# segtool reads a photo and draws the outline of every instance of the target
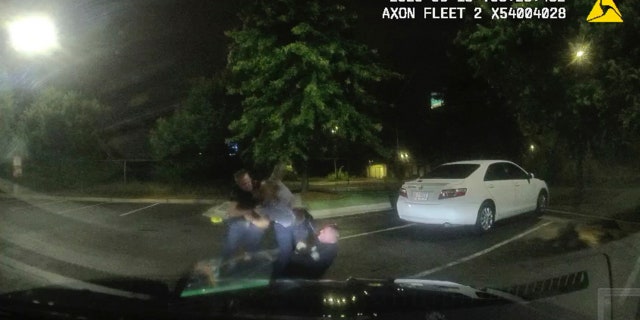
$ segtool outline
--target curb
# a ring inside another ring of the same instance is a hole
[[[357,215],[366,213],[384,211],[393,209],[389,202],[383,202],[381,203],[352,206],[318,210],[310,210],[310,212],[314,218],[318,219],[349,216],[352,215]]]
[[[309,210],[309,213],[316,219],[321,219],[341,217],[382,211],[391,210],[392,208],[389,202],[383,202],[372,204],[362,205],[316,210]],[[201,215],[210,218],[215,218],[224,219],[228,207],[230,203],[228,201],[211,208]]]
[[[13,197],[26,200],[60,200],[86,202],[132,203],[156,203],[179,204],[205,204],[214,205],[219,204],[224,200],[216,199],[186,199],[164,198],[128,198],[106,197],[91,197],[69,196],[57,196],[43,195],[21,186],[0,178],[0,192],[4,192],[6,194],[0,194],[0,196]]]

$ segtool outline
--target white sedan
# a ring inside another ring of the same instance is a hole
[[[488,232],[493,226],[495,221],[523,213],[534,211],[539,214],[543,213],[549,201],[549,191],[546,183],[512,162],[500,160],[480,160],[447,163],[436,167],[424,177],[403,183],[397,202],[397,211],[400,218],[407,221],[447,226],[462,225],[473,225],[478,232]]]

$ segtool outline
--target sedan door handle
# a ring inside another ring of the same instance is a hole
[[[490,188],[494,188],[494,185],[492,184],[488,184],[487,187]]]

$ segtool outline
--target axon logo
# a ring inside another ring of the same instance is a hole
[[[596,23],[610,22],[611,23],[623,23],[621,11],[617,7],[613,0],[596,0],[596,1],[591,11],[586,20],[589,22]]]

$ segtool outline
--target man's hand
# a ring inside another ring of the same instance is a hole
[[[236,202],[231,202],[227,210],[227,218],[231,218],[240,217],[246,216],[247,214],[251,214],[252,210],[250,209],[239,209],[238,207],[238,203]]]
[[[244,216],[246,220],[250,221],[253,224],[258,227],[258,228],[265,229],[270,225],[270,220],[266,217],[252,210],[252,211]]]

